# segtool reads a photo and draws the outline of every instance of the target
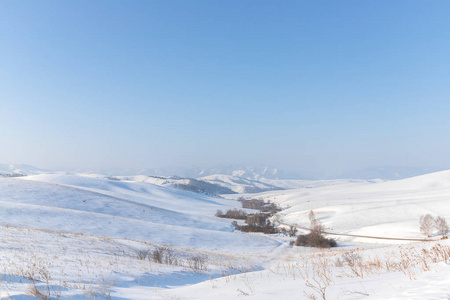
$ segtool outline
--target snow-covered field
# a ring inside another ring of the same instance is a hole
[[[0,178],[0,226],[1,230],[0,267],[2,278],[0,297],[26,299],[30,297],[74,299],[96,298],[135,299],[235,299],[245,297],[259,299],[363,299],[450,299],[450,242],[435,234],[429,242],[394,240],[397,238],[424,239],[419,230],[419,216],[428,213],[450,219],[450,170],[397,181],[330,180],[324,181],[261,180],[266,184],[286,188],[257,194],[237,194],[214,197],[150,183],[137,176],[119,180],[108,179],[101,175],[46,173],[16,178]],[[339,247],[328,250],[289,246],[291,238],[279,235],[246,234],[233,230],[231,220],[214,217],[216,211],[241,207],[236,199],[242,196],[268,200],[285,208],[275,218],[281,224],[309,227],[308,213],[312,209],[330,233],[395,238],[390,240],[335,235]]]

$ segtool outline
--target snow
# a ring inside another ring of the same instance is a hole
[[[340,182],[336,184],[320,184],[310,187],[281,191],[274,191],[250,195],[233,195],[234,199],[242,196],[266,199],[288,208],[281,212],[281,222],[289,224],[297,224],[303,227],[307,227],[309,222],[307,215],[310,210],[314,210],[316,214],[326,227],[343,233],[369,235],[377,232],[381,235],[393,237],[418,238],[422,236],[417,230],[419,219],[422,214],[430,213],[435,216],[440,215],[446,218],[450,218],[450,171],[444,171],[396,181],[379,182],[357,181]]]
[[[271,184],[265,183],[261,181],[254,180],[241,177],[243,174],[234,172],[232,176],[219,174],[206,176],[197,179],[228,188],[233,191],[238,193],[255,192],[261,192],[271,190],[279,190],[281,187]]]
[[[421,215],[426,213],[450,219],[450,170],[396,181],[335,180],[317,181],[269,180],[255,184],[280,186],[287,189],[251,194],[228,195],[224,198],[175,189],[163,183],[165,179],[145,176],[118,177],[113,181],[100,174],[41,173],[18,178],[0,178],[0,236],[2,244],[0,249],[1,297],[11,295],[14,299],[29,299],[34,288],[55,298],[71,299],[100,298],[128,299],[237,299],[244,296],[254,299],[306,299],[308,294],[319,297],[320,271],[329,274],[330,281],[325,290],[327,299],[448,299],[450,295],[450,240],[440,240],[437,234],[428,242],[374,239],[363,237],[334,235],[340,247],[327,250],[289,246],[291,238],[278,235],[247,234],[234,231],[230,220],[214,217],[215,211],[239,207],[238,197],[259,198],[275,202],[285,209],[279,213],[279,221],[285,225],[309,226],[308,213],[312,209],[329,232],[362,236],[423,239],[418,224]],[[176,263],[164,264],[140,257],[140,252],[149,254],[163,245],[176,259]],[[353,270],[349,264],[337,264],[350,252],[361,258],[360,269]],[[215,175],[205,178],[239,187],[239,183],[226,176]],[[200,268],[194,267],[195,257],[200,258]],[[378,267],[368,262],[381,261]]]
[[[243,245],[251,244],[265,252],[278,244],[266,238],[256,238],[241,234],[233,234],[230,221],[214,217],[216,210],[235,207],[235,201],[175,190],[140,182],[125,182],[71,175],[51,174],[42,175],[30,176],[20,179],[8,179],[0,180],[0,198],[4,209],[0,212],[1,224],[51,230],[56,229],[61,231],[130,239],[207,250],[230,252],[239,252]]]
[[[39,174],[49,172],[29,165],[21,164],[0,164],[0,175],[3,174],[17,174],[24,175]]]

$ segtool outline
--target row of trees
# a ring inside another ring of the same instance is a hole
[[[234,208],[236,209],[231,209],[227,210],[224,214],[222,210],[217,210],[216,214],[214,215],[217,217],[224,218],[239,219],[244,220],[246,219],[248,214],[243,210]]]
[[[265,212],[273,214],[279,211],[281,211],[281,208],[276,205],[275,203],[265,202],[264,200],[258,199],[246,199],[243,197],[241,197],[237,200],[242,203],[241,204],[243,208],[253,209],[258,210],[261,212]]]
[[[435,218],[431,215],[429,214],[425,214],[427,215],[422,215],[420,219],[420,229],[421,233],[422,233],[428,237],[432,236],[434,231],[436,230],[443,238],[447,238],[447,235],[449,230],[449,226],[447,222],[443,217],[439,216]]]
[[[217,210],[215,217],[235,219],[232,223],[232,226],[237,230],[245,232],[261,232],[267,234],[272,234],[280,232],[269,219],[271,217],[277,212],[281,210],[276,204],[265,201],[261,199],[246,199],[241,196],[238,200],[244,208],[259,210],[259,213],[248,213],[242,209],[230,209],[224,212],[221,210]],[[235,220],[244,220],[245,224],[241,225]],[[289,234],[295,235],[296,229],[294,233],[291,233],[295,230],[291,228]],[[287,229],[285,233],[288,233]]]

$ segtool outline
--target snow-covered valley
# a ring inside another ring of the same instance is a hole
[[[419,218],[425,213],[450,219],[450,170],[396,181],[368,180],[331,180],[315,181],[259,179],[266,184],[283,188],[255,194],[225,194],[221,197],[188,191],[152,182],[141,176],[109,178],[96,174],[39,173],[17,178],[0,178],[0,217],[2,246],[0,251],[1,297],[25,300],[30,297],[73,299],[97,298],[130,299],[232,299],[246,297],[253,299],[405,299],[448,299],[450,295],[450,242],[436,233],[427,242],[419,229]],[[295,238],[279,234],[243,233],[234,229],[229,219],[215,217],[216,211],[241,208],[240,197],[259,199],[275,203],[284,209],[271,218],[275,226],[297,225],[301,234],[309,225],[308,214],[312,209],[327,231],[331,233],[393,238],[389,240],[327,234],[337,240],[338,248],[322,249],[289,245]],[[225,180],[223,176],[208,176],[212,180]],[[418,241],[395,240],[395,238],[407,238]]]

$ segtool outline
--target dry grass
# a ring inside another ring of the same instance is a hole
[[[391,252],[380,255],[369,255],[369,251],[360,249],[350,250],[321,250],[311,251],[296,258],[291,258],[293,262],[285,263],[280,263],[276,266],[268,270],[268,274],[272,274],[284,277],[288,277],[294,280],[302,280],[310,292],[305,292],[305,298],[310,299],[326,299],[327,295],[327,291],[337,278],[365,278],[368,276],[382,276],[383,273],[390,272],[400,272],[404,274],[411,280],[415,280],[421,272],[431,271],[433,264],[441,262],[445,262],[450,260],[450,246],[438,244],[423,244],[422,247],[414,246],[402,246]],[[348,292],[367,296],[367,292],[351,291],[346,291]]]

